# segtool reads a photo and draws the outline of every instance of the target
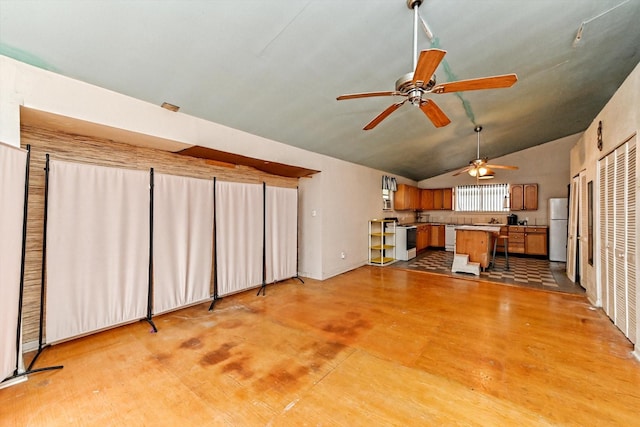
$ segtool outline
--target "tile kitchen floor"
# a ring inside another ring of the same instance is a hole
[[[509,256],[509,270],[507,270],[504,254],[496,254],[496,266],[481,272],[479,277],[472,274],[450,272],[453,260],[453,252],[436,249],[428,249],[410,261],[400,261],[393,263],[388,267],[428,272],[447,275],[447,276],[473,279],[546,290],[577,294],[584,294],[584,289],[578,284],[570,281],[567,277],[565,271],[565,263],[553,262],[543,259],[521,256]]]

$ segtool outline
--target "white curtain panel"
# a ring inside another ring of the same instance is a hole
[[[17,343],[18,311],[21,263],[25,174],[27,153],[23,150],[0,143],[0,381],[12,375],[17,366]]]
[[[297,189],[273,187],[266,187],[266,282],[269,283],[294,277],[297,275]]]
[[[89,333],[145,317],[147,308],[149,243],[149,172],[128,170],[70,163],[51,160],[50,166],[46,272],[46,341],[50,343]]]
[[[218,296],[226,295],[262,285],[263,253],[263,211],[264,207],[263,186],[258,184],[233,183],[216,181],[216,257]]]
[[[209,299],[212,264],[213,232],[213,181],[166,175],[156,174],[154,178],[154,277],[153,296],[154,300],[153,311],[157,314]]]

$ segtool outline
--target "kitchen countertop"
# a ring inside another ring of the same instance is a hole
[[[397,226],[412,226],[435,225],[451,225],[457,227],[484,227],[482,226],[497,227],[515,226],[524,227],[549,227],[546,225],[535,225],[531,224],[525,225],[509,225],[505,223],[493,223],[495,224],[487,223],[459,224],[455,223],[439,222],[426,222],[428,223],[420,222],[415,222],[413,223],[409,223],[397,224]]]
[[[398,225],[402,225],[407,226],[407,225],[412,226],[416,226],[439,225],[457,225],[459,224],[440,222],[415,222],[417,223],[400,224]]]
[[[500,225],[461,225],[456,227],[456,230],[462,230],[479,231],[483,231],[495,233],[499,233],[500,231]]]

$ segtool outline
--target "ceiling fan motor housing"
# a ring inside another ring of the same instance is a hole
[[[419,106],[422,100],[422,94],[431,90],[436,84],[435,75],[426,83],[419,81],[415,83],[413,81],[414,72],[410,72],[400,77],[395,83],[396,91],[399,92],[408,97],[408,100],[414,105]]]

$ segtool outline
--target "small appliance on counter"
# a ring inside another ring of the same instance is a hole
[[[514,214],[509,214],[511,215],[507,215],[507,224],[510,225],[518,225],[518,216]]]

